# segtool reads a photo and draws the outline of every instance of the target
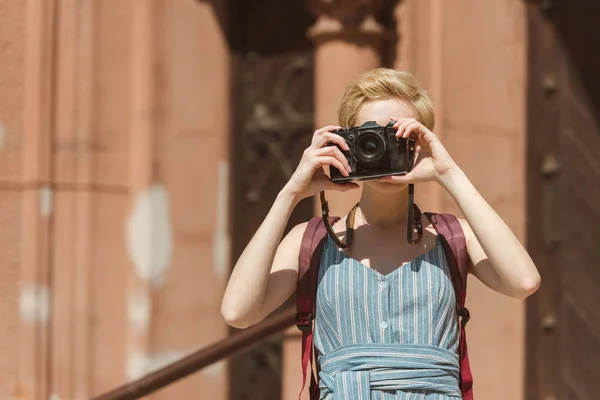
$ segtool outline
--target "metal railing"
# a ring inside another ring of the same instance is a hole
[[[263,340],[295,324],[296,318],[296,310],[294,306],[282,311],[278,312],[273,316],[266,319],[260,323],[197,351],[190,355],[136,381],[126,384],[97,397],[91,400],[132,400],[145,396],[198,371],[216,362],[233,356],[249,349]]]

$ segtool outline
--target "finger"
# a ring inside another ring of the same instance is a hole
[[[315,169],[320,168],[326,165],[332,166],[338,169],[343,176],[350,176],[347,170],[343,164],[336,157],[332,156],[319,156],[314,159],[313,166]]]
[[[416,145],[414,151],[414,159],[415,161],[419,159],[419,156],[421,151],[421,147],[420,145]]]
[[[340,146],[343,150],[348,151],[350,150],[348,145],[345,139],[341,136],[337,134],[330,132],[326,132],[318,137],[317,141],[314,145],[318,148],[325,146],[329,142],[334,143]]]
[[[328,126],[323,127],[315,131],[313,136],[316,137],[317,137],[323,134],[324,133],[332,131],[337,129],[341,129],[341,126],[328,125]]]
[[[394,127],[397,131],[396,133],[396,137],[401,137],[403,132],[404,124],[405,126],[406,121],[402,120],[401,121],[397,121],[397,122],[394,126]]]
[[[351,169],[347,159],[343,154],[337,147],[333,146],[329,146],[316,150],[315,153],[318,156],[332,156],[336,158],[344,167],[347,172],[351,172]]]
[[[390,183],[397,184],[401,184],[412,183],[411,179],[410,174],[404,174],[406,175],[387,176],[376,179],[380,182]]]
[[[414,127],[419,127],[420,123],[412,118],[401,123],[397,131],[396,137],[407,137],[409,136],[411,131],[414,131]]]
[[[405,126],[404,131],[402,135],[403,138],[409,138],[413,133],[417,136],[421,133],[421,129],[422,125],[418,122],[415,121],[410,123]]]
[[[411,119],[406,118],[399,121],[398,120],[397,127],[396,137],[402,137],[405,129],[407,125],[414,121]]]
[[[417,121],[413,118],[400,118],[396,120],[396,124],[394,126],[399,132],[403,126],[404,127],[408,124],[412,122]]]
[[[397,128],[400,123],[401,123],[403,119],[401,118],[395,117],[391,117],[389,121],[394,123],[394,128]]]
[[[406,121],[414,120],[414,118],[408,117],[398,118],[400,117],[391,117],[390,120],[393,121],[398,125]]]
[[[439,139],[435,133],[424,127],[422,127],[421,130],[422,133],[421,138],[423,139],[424,143],[430,144],[434,141]]]

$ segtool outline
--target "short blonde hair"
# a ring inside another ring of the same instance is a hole
[[[356,77],[348,86],[342,98],[338,112],[339,124],[343,127],[355,127],[358,114],[362,106],[368,102],[378,100],[397,99],[405,102],[413,108],[415,114],[415,118],[430,130],[434,128],[434,115],[433,106],[429,96],[420,86],[416,78],[408,72],[385,68],[377,68],[365,72]]]

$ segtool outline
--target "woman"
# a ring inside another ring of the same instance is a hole
[[[398,137],[416,139],[416,163],[411,172],[403,176],[386,177],[364,182],[355,218],[354,243],[347,249],[338,249],[329,237],[323,248],[318,287],[315,344],[321,365],[340,349],[387,345],[392,349],[410,349],[414,356],[403,358],[405,372],[402,382],[391,380],[387,386],[370,387],[369,378],[356,373],[328,375],[322,371],[320,375],[321,398],[348,398],[348,392],[367,390],[373,399],[452,399],[461,398],[458,374],[459,320],[454,312],[456,301],[446,258],[434,229],[423,216],[424,235],[416,246],[411,246],[405,239],[408,183],[436,182],[453,197],[466,219],[460,221],[466,237],[470,272],[490,288],[511,297],[523,299],[536,291],[540,283],[540,276],[528,253],[509,228],[481,196],[432,131],[434,123],[433,109],[429,99],[411,74],[389,69],[379,68],[360,75],[349,85],[339,108],[339,122],[343,127],[358,126],[370,120],[384,125],[393,120]],[[301,199],[314,195],[325,189],[345,191],[357,188],[355,183],[335,184],[323,173],[323,167],[337,168],[346,177],[351,169],[339,148],[326,145],[333,142],[348,151],[346,143],[332,131],[341,126],[326,126],[316,131],[294,174],[279,194],[267,216],[237,262],[228,284],[222,305],[222,314],[229,325],[244,328],[261,321],[294,293],[297,282],[299,249],[306,224],[297,225],[280,241],[292,210]],[[334,230],[342,239],[345,229],[345,217],[334,225]],[[436,359],[444,362],[428,364],[424,359]],[[367,372],[378,373],[376,365]]]

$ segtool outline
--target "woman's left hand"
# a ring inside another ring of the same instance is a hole
[[[377,180],[384,182],[397,183],[415,183],[431,181],[435,181],[439,183],[444,176],[458,167],[442,144],[437,136],[417,120],[413,118],[391,118],[395,122],[394,126],[397,130],[396,137],[401,138],[407,138],[411,137],[415,139],[415,162],[412,170],[407,175],[391,176],[382,177]]]

